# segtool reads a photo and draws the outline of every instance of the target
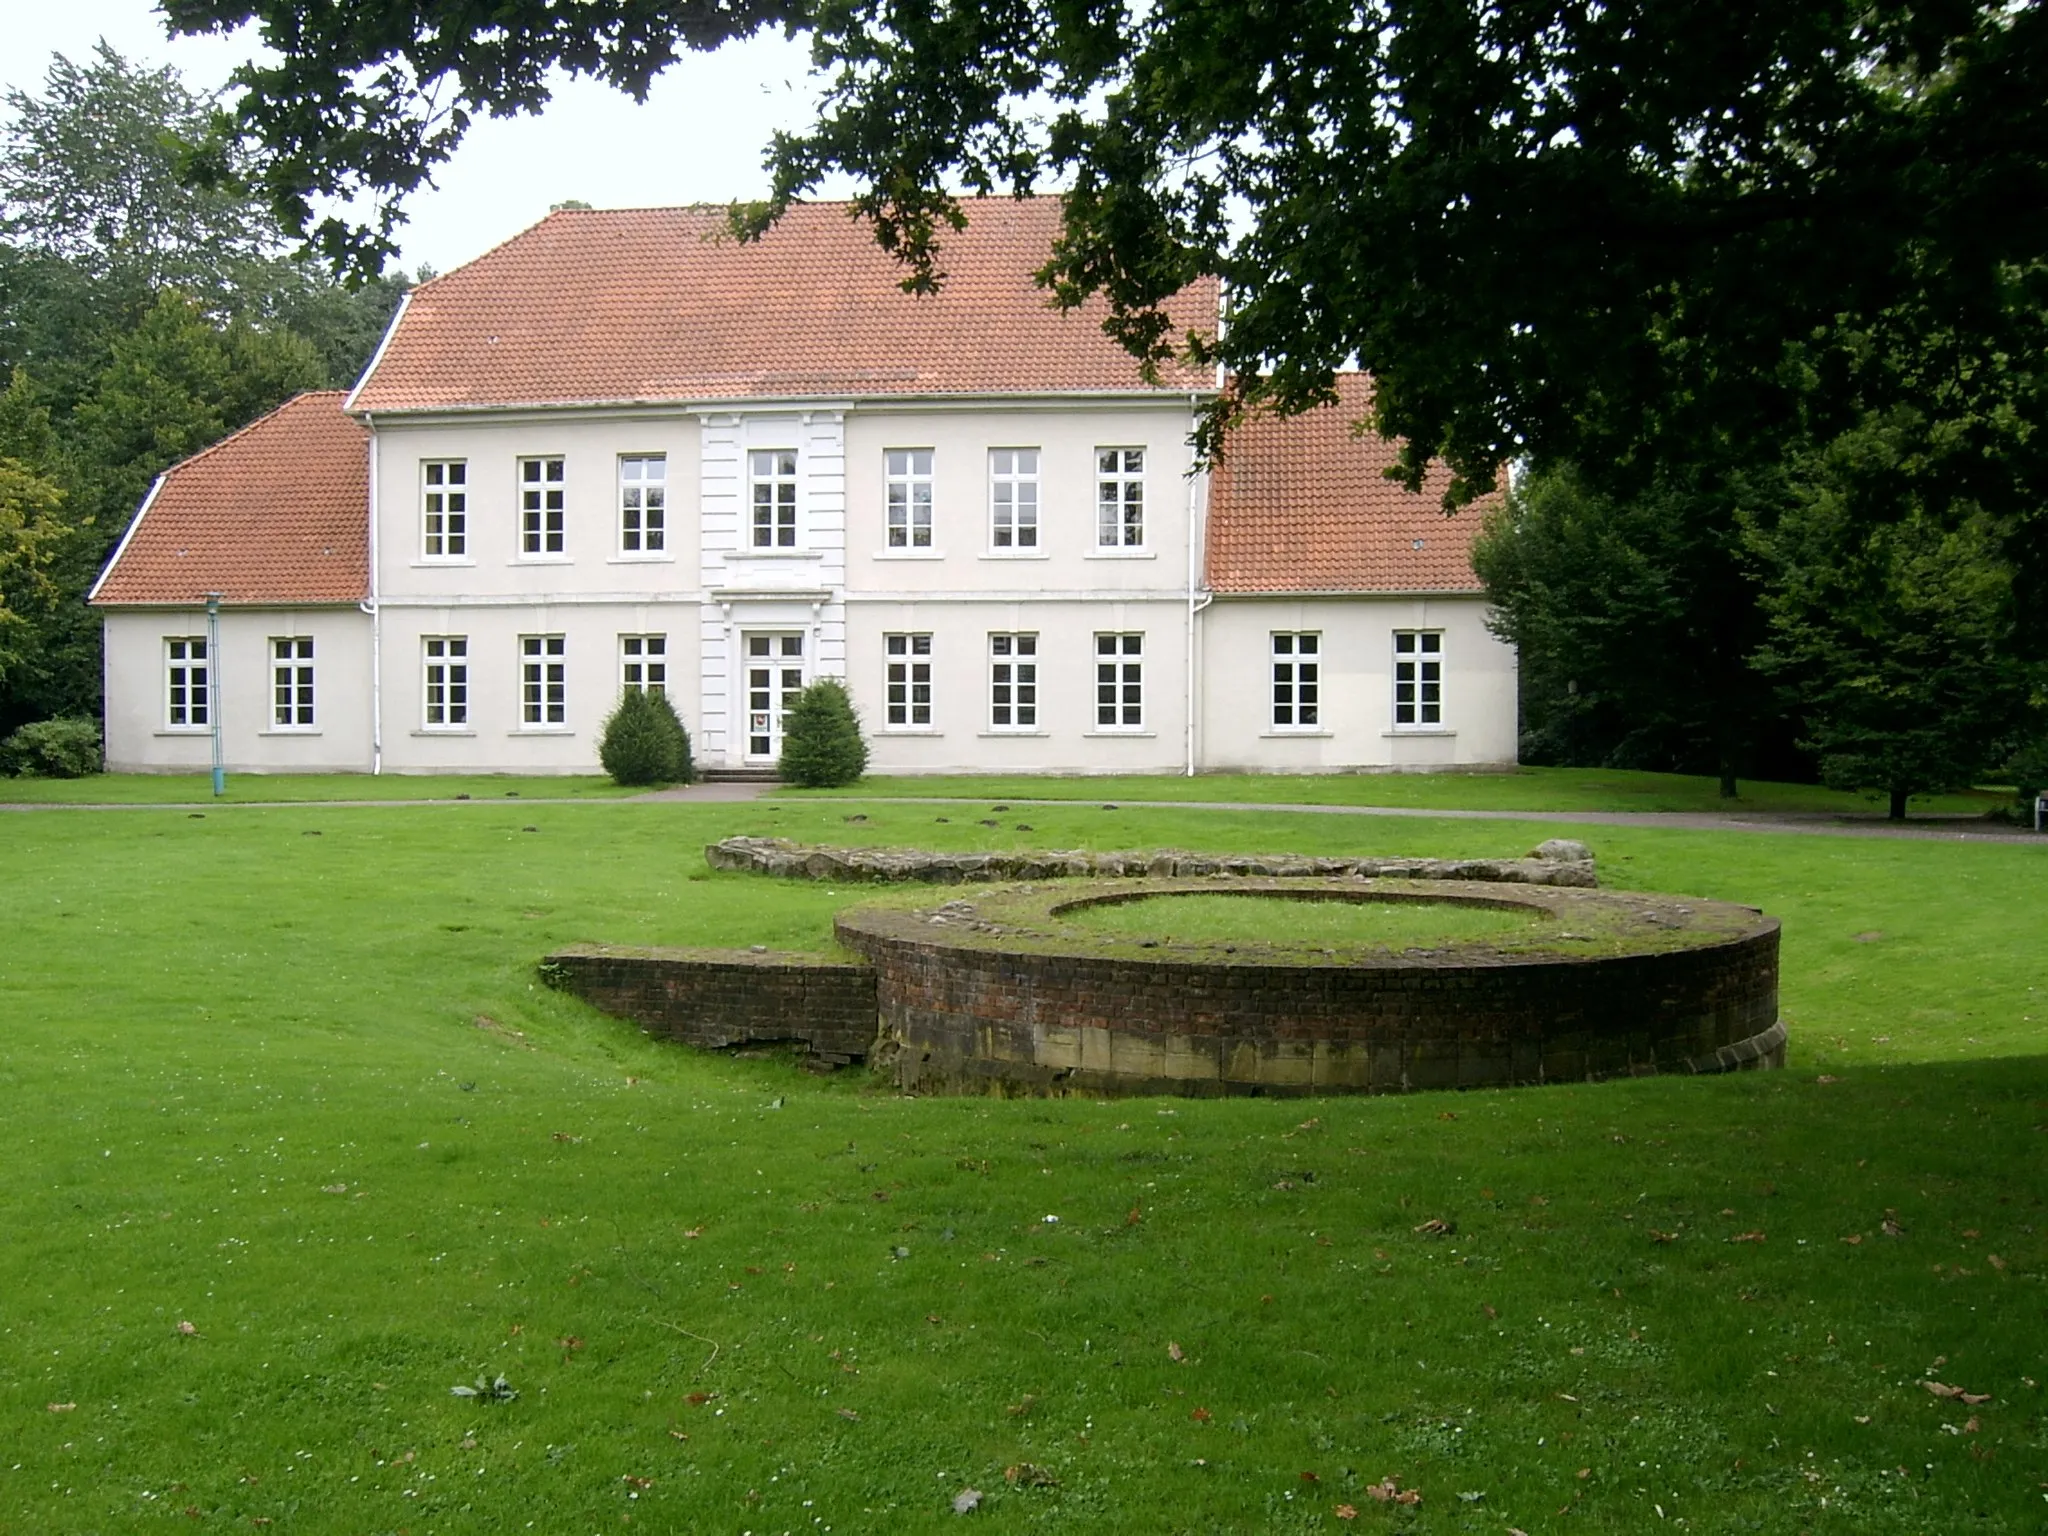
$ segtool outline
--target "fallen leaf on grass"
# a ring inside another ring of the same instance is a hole
[[[1197,1422],[1206,1423],[1211,1421],[1213,1416],[1207,1408],[1198,1406],[1191,1411],[1191,1419]]]
[[[1058,1487],[1058,1479],[1046,1470],[1028,1462],[1013,1465],[1006,1468],[1004,1473],[1005,1481],[1014,1486],[1037,1487]]]
[[[1895,1238],[1904,1235],[1905,1229],[1898,1219],[1896,1209],[1887,1209],[1881,1224],[1881,1229],[1884,1235]]]
[[[1727,1241],[1731,1243],[1761,1243],[1766,1241],[1766,1234],[1761,1231],[1752,1231],[1730,1237]]]
[[[952,1508],[956,1514],[964,1515],[973,1511],[979,1506],[982,1496],[979,1490],[970,1487],[962,1490],[952,1501]]]
[[[1167,1350],[1170,1359],[1176,1363],[1183,1363],[1185,1359],[1184,1352],[1178,1342],[1168,1341]]]
[[[75,1402],[68,1402],[62,1403],[52,1402],[47,1405],[47,1410],[51,1413],[63,1413],[73,1411],[77,1406]]]
[[[1667,1244],[1676,1240],[1678,1235],[1675,1231],[1667,1232],[1651,1228],[1648,1234],[1653,1242],[1661,1244]]]
[[[196,1326],[189,1321],[181,1320],[176,1326],[177,1334],[188,1337],[195,1337],[199,1334]]]
[[[682,1235],[685,1240],[693,1240],[701,1237],[703,1232],[703,1227],[685,1229]]]
[[[1858,1234],[1853,1234],[1842,1237],[1840,1240],[1843,1244],[1854,1246],[1860,1245],[1863,1241],[1862,1235]]]
[[[1143,1212],[1140,1206],[1135,1205],[1126,1213],[1125,1222],[1126,1226],[1133,1226],[1141,1224],[1143,1220]]]
[[[641,1477],[630,1474],[623,1474],[621,1478],[636,1489],[646,1489],[653,1487],[653,1479]]]
[[[1415,1226],[1412,1230],[1417,1234],[1431,1237],[1449,1235],[1455,1232],[1455,1223],[1441,1218],[1431,1218]]]
[[[1838,1076],[1827,1074],[1820,1074],[1815,1080],[1818,1085],[1831,1085],[1839,1083],[1841,1080]]]
[[[1590,1467],[1582,1467],[1576,1474],[1577,1479],[1582,1480],[1586,1480],[1590,1478],[1592,1470]]]
[[[1340,1504],[1335,1507],[1334,1513],[1336,1518],[1349,1521],[1357,1518],[1358,1512],[1354,1505],[1347,1504]]]
[[[349,1188],[345,1182],[321,1186],[321,1191],[328,1194],[337,1195],[345,1194]]]
[[[857,1422],[861,1415],[855,1410],[843,1407],[836,1410],[837,1415],[851,1422]]]
[[[1870,1415],[1854,1415],[1854,1421],[1860,1425],[1868,1425],[1872,1420]]]
[[[1378,1502],[1406,1505],[1419,1505],[1423,1500],[1418,1490],[1400,1488],[1396,1479],[1390,1476],[1376,1484],[1368,1485],[1365,1491],[1371,1498]]]
[[[685,1401],[693,1406],[700,1406],[715,1399],[718,1394],[714,1392],[699,1391],[688,1394]]]
[[[671,1437],[680,1441],[688,1441],[690,1437],[687,1433],[671,1428],[667,1431]]]
[[[1920,1383],[1925,1389],[1938,1398],[1959,1400],[1966,1405],[1976,1406],[1992,1401],[1991,1394],[1972,1393],[1960,1387],[1946,1384],[1932,1380],[1924,1380]]]
[[[1009,1415],[1020,1417],[1027,1416],[1036,1405],[1037,1400],[1034,1394],[1026,1393],[1018,1403],[1006,1406],[1006,1411]]]
[[[1996,1270],[2002,1272],[2007,1268],[2007,1261],[1995,1253],[1987,1255],[1987,1262]]]

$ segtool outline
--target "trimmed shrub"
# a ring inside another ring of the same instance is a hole
[[[853,783],[861,777],[867,764],[867,751],[856,712],[842,682],[826,677],[810,684],[796,696],[786,716],[779,772],[784,781],[802,787],[835,787]]]
[[[693,774],[688,736],[666,695],[629,687],[605,723],[599,747],[600,763],[615,782],[625,787],[687,782]]]
[[[55,778],[79,778],[103,771],[103,753],[100,729],[96,721],[80,718],[59,718],[23,725],[0,743],[0,771],[13,776],[35,776]]]

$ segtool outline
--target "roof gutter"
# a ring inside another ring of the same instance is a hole
[[[143,518],[150,509],[167,480],[168,470],[156,476],[129,526],[111,557],[85,598],[88,604],[95,602],[101,589],[122,558]]]

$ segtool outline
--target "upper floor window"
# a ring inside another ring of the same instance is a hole
[[[1144,450],[1140,448],[1105,448],[1097,450],[1098,548],[1142,548],[1145,540],[1144,509]]]
[[[666,459],[664,455],[629,455],[619,459],[620,550],[628,554],[658,554],[665,551]]]
[[[887,546],[892,549],[926,549],[932,545],[933,453],[931,449],[893,449],[886,452],[887,488]]]
[[[662,634],[620,635],[622,689],[665,694],[666,680],[666,636]]]
[[[273,639],[273,723],[276,728],[312,728],[315,724],[314,641],[309,637]]]
[[[167,725],[173,729],[206,727],[210,724],[210,670],[207,639],[201,637],[171,637],[166,639]]]
[[[429,559],[460,559],[466,557],[467,491],[466,460],[427,460],[422,462],[422,557]]]
[[[783,548],[794,549],[797,545],[797,454],[795,450],[761,450],[750,453],[751,523],[751,546],[757,549]]]
[[[1272,725],[1280,729],[1314,729],[1319,727],[1319,684],[1320,634],[1315,632],[1276,632],[1271,635]]]
[[[1397,728],[1424,728],[1442,725],[1442,635],[1441,631],[1394,631],[1394,723]]]
[[[521,552],[528,556],[562,554],[564,550],[564,512],[565,466],[562,457],[522,458],[519,465],[521,520]]]
[[[1037,549],[1039,540],[1039,452],[1036,448],[992,449],[990,457],[991,501],[991,547],[1000,550]]]

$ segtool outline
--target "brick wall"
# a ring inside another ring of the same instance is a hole
[[[550,985],[572,993],[607,1013],[634,1021],[651,1033],[701,1047],[797,1042],[824,1059],[841,1062],[865,1059],[873,1043],[877,1024],[875,976],[868,967],[813,955],[737,950],[577,945],[555,952],[542,963],[541,972]]]
[[[856,912],[841,917],[840,939],[875,965],[884,1057],[904,1088],[911,1091],[1344,1092],[1485,1086],[1782,1064],[1783,1032],[1777,1022],[1778,926],[1767,919],[1746,936],[1708,947],[1607,959],[1548,958],[1491,964],[1417,959],[1381,965],[1283,965],[1036,953],[926,939],[896,916]]]

